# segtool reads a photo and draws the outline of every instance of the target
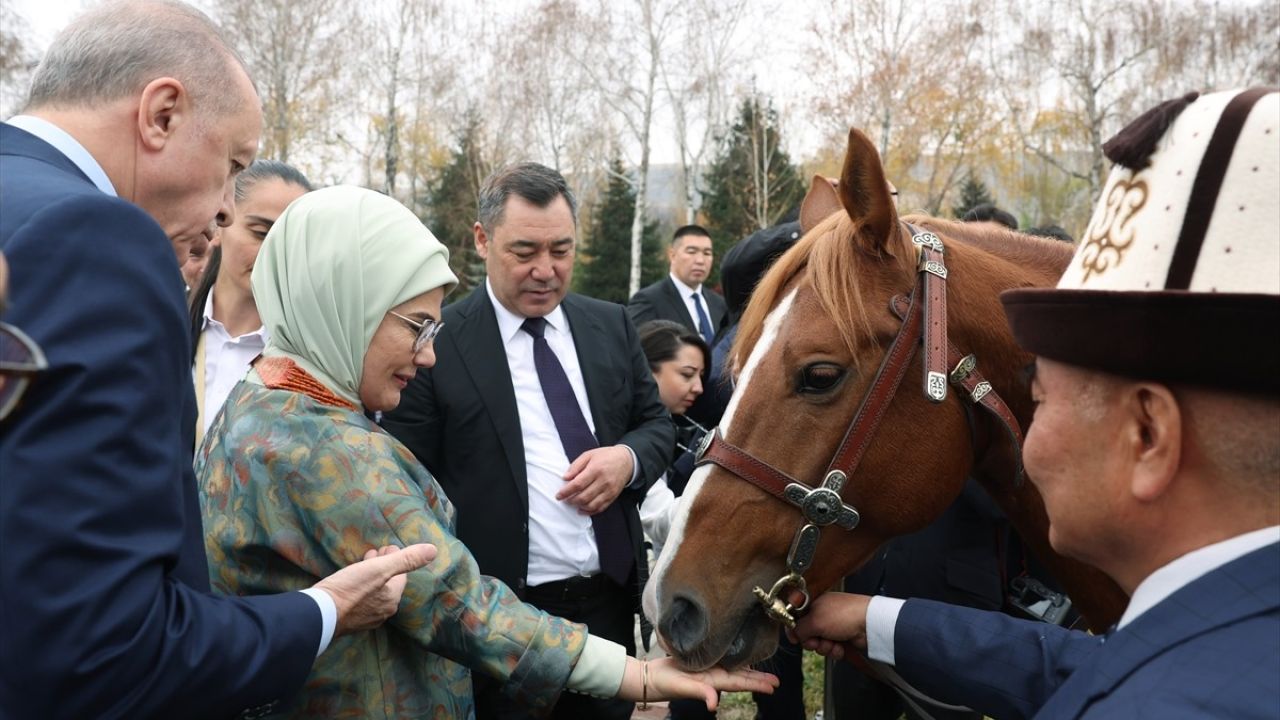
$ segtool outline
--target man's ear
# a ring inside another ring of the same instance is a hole
[[[1128,423],[1126,431],[1133,465],[1131,492],[1139,501],[1148,502],[1156,500],[1169,489],[1181,463],[1183,448],[1183,414],[1173,393],[1165,386],[1152,383],[1141,383],[1132,386],[1127,401]]]
[[[482,259],[487,260],[489,251],[489,240],[482,224],[478,221],[473,224],[473,234],[476,251],[478,256]]]
[[[178,126],[194,121],[191,107],[190,96],[181,82],[171,77],[163,77],[151,81],[143,90],[140,96],[137,119],[139,137],[143,146],[149,150],[158,151],[164,148]]]

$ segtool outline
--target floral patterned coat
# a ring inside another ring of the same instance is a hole
[[[213,589],[229,595],[250,595],[303,589],[360,558],[370,548],[426,542],[436,544],[439,556],[426,567],[410,574],[398,613],[379,629],[337,638],[317,661],[303,689],[286,713],[291,718],[474,718],[470,668],[503,680],[503,692],[542,714],[554,705],[585,645],[586,627],[549,615],[521,602],[510,589],[495,579],[481,575],[470,552],[454,535],[454,511],[442,488],[402,444],[359,413],[319,403],[307,395],[240,382],[207,435],[195,461]]]

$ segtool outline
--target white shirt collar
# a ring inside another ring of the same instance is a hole
[[[118,196],[114,187],[104,170],[84,146],[68,133],[44,119],[28,115],[18,115],[8,120],[7,124],[28,132],[54,147],[81,170],[100,191],[111,196]]]
[[[1142,581],[1135,590],[1129,604],[1117,625],[1117,629],[1122,628],[1181,588],[1202,576],[1255,550],[1280,541],[1280,526],[1272,526],[1240,535],[1193,551],[1178,558],[1155,571]]]
[[[214,323],[218,322],[212,317],[213,305],[213,288],[211,287],[204,304],[203,315],[202,330],[209,327],[210,323]]]
[[[486,277],[485,288],[496,314],[502,340],[505,346],[519,332],[526,318],[513,313],[504,306],[497,298],[488,279]],[[567,332],[567,322],[562,308],[559,304],[543,318],[554,331]]]
[[[687,300],[691,294],[696,293],[701,294],[701,283],[696,287],[691,287],[682,282],[674,273],[670,273],[669,276],[681,297]]]
[[[221,330],[222,334],[230,337],[222,323],[214,318],[212,314],[213,310],[213,302],[214,288],[211,287],[208,295],[204,304],[203,313],[202,331],[212,327]],[[260,326],[257,330],[251,331],[232,340],[240,341],[253,338],[260,338],[264,347],[267,340],[267,333],[264,326]]]

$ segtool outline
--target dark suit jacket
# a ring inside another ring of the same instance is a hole
[[[902,608],[894,634],[897,671],[914,686],[940,700],[963,703],[996,718],[1275,718],[1280,708],[1280,544],[1271,544],[1192,581],[1112,635],[1099,637],[1038,622],[925,601],[910,600]]]
[[[698,333],[699,329],[690,315],[674,283],[669,275],[662,279],[637,291],[627,304],[627,311],[637,326],[648,320],[663,319],[681,323]],[[726,327],[728,314],[726,302],[722,296],[704,285],[701,291],[714,335],[718,335]]]
[[[0,716],[17,718],[228,717],[251,706],[268,706],[299,689],[314,660],[322,627],[316,603],[299,593],[245,600],[211,597],[191,451],[195,412],[181,278],[170,242],[157,224],[138,207],[100,192],[68,159],[39,139],[15,127],[0,125],[0,246],[11,267],[10,308],[5,320],[23,329],[44,349],[50,368],[35,380],[19,408],[0,428]]]
[[[1006,591],[1000,549],[1009,530],[1007,519],[976,480],[969,479],[955,501],[934,521],[920,531],[891,539],[861,568],[845,580],[845,590],[849,592],[934,600],[981,609],[1000,610],[1004,604]]]
[[[521,594],[525,591],[528,557],[528,490],[522,435],[514,391],[494,308],[483,285],[466,298],[446,307],[442,315],[447,329],[435,340],[436,366],[429,371],[421,370],[402,394],[400,407],[384,416],[383,426],[408,446],[438,480],[457,509],[457,536],[470,548],[483,572],[498,578]],[[625,506],[640,568],[645,568],[638,511],[645,490],[666,468],[674,442],[673,431],[633,328],[621,306],[570,293],[561,303],[574,338],[599,444],[625,444],[635,451],[644,487],[623,492],[617,501]]]
[[[695,332],[700,332],[688,311],[669,274],[661,280],[639,290],[630,300],[627,307],[628,313],[637,327],[648,320],[663,319],[681,323]],[[688,417],[706,426],[717,425],[727,405],[728,393],[704,392],[685,413]],[[701,291],[714,335],[719,336],[726,328],[728,317],[726,302],[723,297],[704,285]]]

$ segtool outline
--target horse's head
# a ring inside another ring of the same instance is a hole
[[[897,212],[876,149],[865,135],[853,130],[839,183],[816,182],[803,210],[808,233],[776,263],[757,288],[740,326],[733,354],[739,383],[719,428],[723,439],[746,455],[809,487],[821,487],[853,419],[903,323],[890,309],[891,297],[911,294],[917,279],[917,251]],[[806,520],[799,509],[716,464],[702,464],[692,477],[643,601],[667,649],[686,667],[737,666],[767,657],[776,647],[778,631],[753,594],[753,588],[769,589],[788,572],[788,552]],[[804,577],[812,590],[821,593],[868,559],[886,539],[925,527],[957,497],[976,458],[963,404],[957,398],[935,403],[922,392],[923,360],[915,351],[900,388],[885,405],[872,441],[839,494],[858,514],[856,528],[846,530],[847,522],[825,525]],[[1008,367],[1029,361],[1008,340],[995,288],[986,288],[979,306],[960,300],[967,314],[983,314],[1008,347],[996,362]]]

